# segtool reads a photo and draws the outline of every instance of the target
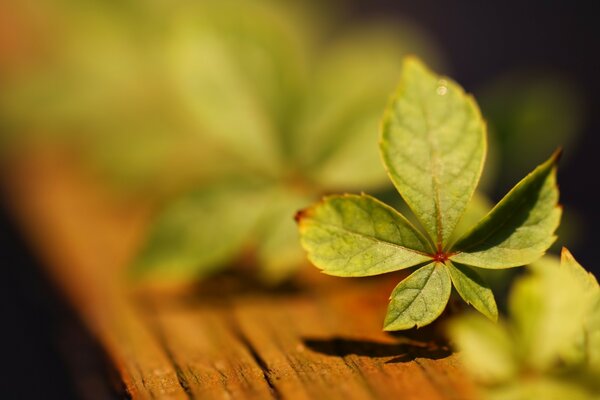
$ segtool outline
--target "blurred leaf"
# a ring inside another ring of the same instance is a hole
[[[565,248],[560,263],[554,257],[546,257],[533,263],[529,268],[529,273],[517,281],[510,295],[509,320],[495,325],[479,316],[463,316],[452,321],[449,333],[460,349],[466,365],[485,390],[486,399],[595,399],[600,397],[598,358],[598,340],[600,333],[598,318],[600,288],[595,278],[581,267]],[[498,358],[512,360],[512,364],[488,358],[491,353]],[[490,348],[477,347],[478,340],[484,340]],[[496,367],[511,365],[510,370],[500,368],[500,373],[496,373]],[[500,336],[503,340],[489,338]],[[489,326],[491,331],[487,331],[485,326]]]
[[[519,338],[519,345],[528,362],[538,368],[543,369],[551,367],[559,355],[563,353],[565,348],[578,341],[583,332],[590,307],[591,299],[598,291],[598,285],[594,278],[590,275],[577,264],[569,253],[563,253],[561,263],[544,260],[532,265],[535,273],[520,280],[515,286],[511,295],[509,306]]]
[[[383,188],[385,173],[377,161],[376,138],[380,113],[396,77],[402,55],[410,51],[435,59],[434,50],[424,34],[408,24],[374,22],[367,26],[340,30],[329,5],[259,0],[249,2],[241,0],[174,1],[24,0],[28,5],[39,3],[45,19],[43,47],[23,73],[5,80],[0,98],[0,124],[17,141],[41,137],[61,140],[90,164],[97,176],[108,177],[132,194],[151,196],[163,206],[136,266],[137,274],[153,279],[190,278],[228,264],[243,249],[256,256],[264,280],[281,281],[303,260],[297,242],[297,233],[288,218],[300,207],[335,189]],[[251,203],[259,208],[247,211],[249,220],[220,218],[228,206],[239,209],[226,188],[231,177],[264,183],[266,190]],[[191,221],[204,221],[184,229],[183,213],[189,212]],[[211,241],[213,232],[222,232],[226,238],[217,245]]]
[[[259,187],[235,180],[198,190],[167,205],[156,218],[145,244],[132,268],[132,276],[150,280],[154,276],[158,276],[163,280],[185,281],[206,275],[231,260],[245,241],[257,222],[265,206],[264,196]]]
[[[580,292],[583,296],[583,300],[578,306],[584,310],[584,321],[583,325],[575,335],[575,339],[567,343],[561,350],[561,357],[568,362],[572,364],[581,363],[587,363],[600,375],[600,307],[600,287],[595,277],[581,266],[567,249],[563,248],[561,255],[561,259],[560,268],[563,273],[569,274],[571,279],[577,285]]]
[[[511,337],[503,324],[497,324],[478,315],[474,314],[462,316],[452,321],[449,327],[450,336],[455,341],[460,353],[461,358],[471,373],[476,377],[478,381],[490,384],[505,382],[515,377],[518,371],[517,357],[515,353]]]
[[[486,397],[491,400],[530,400],[534,399],[555,400],[591,400],[599,398],[583,387],[575,383],[547,377],[529,382],[520,382],[516,384],[491,390]]]
[[[491,211],[493,204],[487,197],[479,192],[475,192],[465,211],[458,223],[451,239],[451,242],[456,242],[456,240],[466,233]]]
[[[400,66],[405,55],[416,52],[433,59],[432,46],[423,39],[423,35],[416,32],[408,24],[387,24],[381,21],[363,26],[341,33],[331,43],[316,54],[320,61],[316,64],[310,89],[305,98],[299,113],[299,126],[295,129],[291,151],[298,156],[300,164],[310,171],[310,176],[323,187],[348,190],[362,190],[378,187],[388,182],[385,171],[381,166],[377,143],[381,111],[386,105],[390,88],[396,85]]]
[[[587,318],[584,333],[584,352],[587,363],[595,376],[600,376],[600,295],[596,294],[595,300],[592,300],[590,309]]]
[[[299,236],[293,217],[293,212],[306,205],[312,199],[301,193],[277,189],[267,201],[268,207],[259,224],[257,255],[260,277],[268,283],[278,283],[289,277],[297,268],[305,262],[306,256],[298,244]]]
[[[527,168],[528,160],[542,158],[559,146],[569,150],[576,144],[582,125],[585,120],[582,96],[574,85],[563,77],[545,71],[523,71],[510,73],[497,79],[489,86],[481,91],[480,103],[490,127],[490,132],[495,136],[500,148],[503,182],[509,182],[517,178],[522,170]]]
[[[236,156],[250,163],[253,167],[277,176],[283,168],[278,134],[282,118],[289,109],[302,80],[306,62],[302,32],[298,32],[290,19],[277,13],[278,9],[273,7],[262,7],[261,2],[255,3],[232,1],[205,1],[197,13],[190,13],[186,9],[172,21],[173,32],[167,47],[173,82],[178,93],[183,97],[186,110],[195,118],[201,134],[223,143],[235,152]]]

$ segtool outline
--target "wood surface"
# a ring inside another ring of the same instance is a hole
[[[126,389],[126,395],[136,399],[166,398],[227,399],[472,399],[475,392],[468,377],[462,372],[458,356],[451,353],[438,332],[439,326],[393,335],[382,332],[381,328],[389,294],[400,278],[392,274],[383,278],[345,279],[324,276],[307,265],[293,282],[278,288],[263,287],[247,276],[224,274],[180,291],[134,290],[124,277],[124,269],[142,240],[149,214],[147,206],[111,195],[94,177],[78,168],[71,158],[60,152],[42,151],[9,163],[2,168],[5,199],[51,278],[107,353]]]

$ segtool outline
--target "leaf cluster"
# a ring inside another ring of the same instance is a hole
[[[397,67],[406,53],[428,47],[408,29],[397,29],[383,24],[362,26],[357,29],[324,33],[310,21],[300,18],[296,8],[269,1],[251,2],[229,0],[201,2],[200,11],[180,14],[171,28],[167,49],[172,88],[181,100],[180,110],[201,133],[203,144],[192,143],[193,148],[204,148],[206,154],[199,156],[213,171],[202,182],[196,182],[167,201],[157,213],[145,243],[132,267],[132,275],[145,280],[186,281],[203,276],[231,263],[243,253],[246,262],[259,267],[259,277],[269,282],[280,282],[305,261],[292,215],[297,210],[326,193],[339,190],[380,190],[388,185],[384,169],[378,163],[376,137],[381,108],[385,107],[388,88],[396,81]]]
[[[559,224],[561,214],[556,183],[557,152],[519,182],[489,213],[463,232],[457,230],[478,184],[486,155],[486,127],[474,99],[449,78],[436,75],[415,58],[409,56],[403,64],[400,83],[386,110],[381,129],[380,152],[390,179],[418,221],[416,226],[396,210],[365,194],[329,196],[297,214],[302,244],[311,262],[326,274],[350,277],[375,275],[417,266],[415,271],[398,285],[392,293],[384,325],[384,330],[400,330],[427,325],[440,316],[448,301],[453,287],[464,300],[493,321],[499,315],[492,291],[478,273],[478,269],[505,269],[529,264],[542,256],[555,239],[554,233]]]
[[[528,273],[516,282],[509,297],[508,317],[495,324],[475,314],[462,316],[451,322],[449,329],[450,337],[454,340],[468,369],[482,386],[488,398],[513,400],[528,399],[591,399],[600,397],[600,386],[597,378],[600,374],[600,288],[596,279],[575,260],[568,250],[563,249],[560,262],[550,257],[545,257],[528,267]]]

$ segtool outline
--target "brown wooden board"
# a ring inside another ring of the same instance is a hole
[[[391,274],[383,278],[347,279],[328,277],[307,266],[294,281],[280,288],[264,287],[248,278],[229,274],[210,279],[184,291],[133,290],[124,277],[124,269],[142,240],[148,214],[146,205],[114,198],[94,179],[77,168],[62,152],[44,152],[8,164],[3,171],[6,198],[27,237],[38,252],[52,279],[102,345],[131,398],[267,399],[469,399],[474,397],[473,387],[462,371],[458,359],[437,336],[435,327],[393,336],[381,331],[388,296],[400,276]]]

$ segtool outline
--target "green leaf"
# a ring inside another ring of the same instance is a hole
[[[414,327],[418,328],[430,324],[444,311],[450,295],[452,286],[451,281],[445,266],[440,263],[431,263],[426,266],[419,268],[408,277],[398,284],[392,293],[384,324],[384,330],[389,331],[410,329]]]
[[[302,245],[307,252],[309,260],[326,274],[341,276],[369,276],[406,268],[432,260],[428,253],[433,251],[426,239],[400,214],[390,207],[367,195],[343,195],[326,197],[319,203],[297,214]]]
[[[596,294],[595,298],[591,303],[591,307],[586,319],[585,331],[584,334],[586,346],[585,351],[587,362],[591,370],[596,374],[600,374],[600,295]]]
[[[464,213],[456,227],[450,242],[454,242],[479,222],[493,207],[493,203],[485,196],[479,192],[475,192]]]
[[[458,253],[452,256],[452,260],[481,268],[506,268],[520,266],[533,262],[544,254],[556,238],[554,233],[560,222],[561,210],[557,204],[559,195],[556,183],[556,163],[559,155],[558,151],[548,160],[539,166],[514,187],[471,231],[467,233],[452,247],[452,251]]]
[[[577,341],[585,322],[586,315],[588,310],[587,301],[588,296],[578,280],[573,273],[551,258],[546,258],[531,266],[532,273],[516,282],[509,298],[509,309],[517,341],[516,346],[527,364],[543,371],[554,367],[560,357],[562,350],[570,343]]]
[[[584,293],[584,298],[579,307],[585,309],[584,322],[575,341],[571,342],[567,342],[561,352],[561,356],[566,362],[572,363],[586,362],[600,374],[600,287],[595,277],[581,266],[567,249],[563,248],[561,254],[561,260],[560,267],[561,271],[569,276],[577,286],[580,293]]]
[[[485,398],[491,400],[531,400],[535,399],[554,400],[596,400],[599,398],[577,382],[545,376],[540,378],[527,380],[522,380],[500,387],[494,387],[489,390]]]
[[[314,199],[281,188],[273,193],[266,201],[269,206],[258,224],[257,241],[257,263],[259,267],[259,276],[265,283],[276,284],[290,277],[293,272],[297,271],[298,267],[306,262],[306,257],[299,243],[299,233],[292,217],[294,212]]]
[[[531,159],[541,159],[560,146],[569,154],[578,142],[579,136],[583,133],[582,124],[587,118],[582,94],[575,83],[558,74],[553,74],[546,71],[511,71],[493,80],[491,84],[479,91],[479,102],[484,111],[492,134],[496,136],[502,170],[501,176],[507,184],[519,178],[523,170],[527,169]]]
[[[515,353],[512,340],[505,326],[501,323],[494,323],[476,314],[462,316],[451,321],[449,328],[449,334],[460,351],[461,358],[469,370],[479,381],[491,384],[506,382],[515,376],[518,370],[517,357]]]
[[[382,164],[377,143],[382,110],[386,107],[390,89],[398,82],[398,67],[405,55],[416,52],[431,54],[429,43],[424,43],[422,36],[403,25],[386,23],[378,20],[375,24],[355,26],[334,38],[329,45],[318,53],[319,62],[315,69],[315,76],[310,85],[309,94],[298,110],[299,120],[294,130],[292,152],[314,181],[324,187],[331,189],[360,191],[390,184]]]
[[[567,248],[563,248],[561,252],[560,268],[570,274],[578,283],[581,289],[592,296],[600,291],[600,287],[597,280],[594,275],[583,268],[576,260]]]
[[[255,170],[276,176],[285,168],[279,135],[283,118],[292,106],[305,74],[304,34],[296,25],[290,10],[284,11],[283,7],[267,6],[258,2],[230,1],[204,1],[197,4],[197,10],[185,8],[171,20],[166,56],[170,81],[176,94],[181,100],[183,111],[192,118],[199,134],[219,143],[229,151],[231,155]]]
[[[399,87],[384,116],[380,149],[390,177],[397,189],[419,219],[439,249],[445,248],[477,185],[482,171],[486,150],[486,129],[479,110],[473,98],[465,94],[461,87],[448,78],[435,75],[414,58],[408,58],[404,63]]]
[[[597,358],[600,346],[600,289],[595,279],[577,263],[568,251],[564,248],[561,262],[555,257],[547,256],[530,265],[528,275],[517,280],[509,300],[509,321],[493,324],[479,316],[462,316],[450,322],[450,335],[460,349],[466,366],[479,382],[484,385],[485,398],[496,399],[596,399],[600,393],[598,378],[600,371]]]
[[[491,320],[496,321],[498,317],[498,312],[493,292],[483,279],[472,269],[465,265],[448,261],[447,267],[454,286],[462,298],[468,303]]]
[[[261,191],[257,188],[236,181],[221,183],[209,188],[195,191],[169,203],[156,217],[144,246],[133,264],[130,272],[134,278],[148,280],[184,281],[208,274],[227,263],[238,253],[248,237],[263,210],[264,199]]]

